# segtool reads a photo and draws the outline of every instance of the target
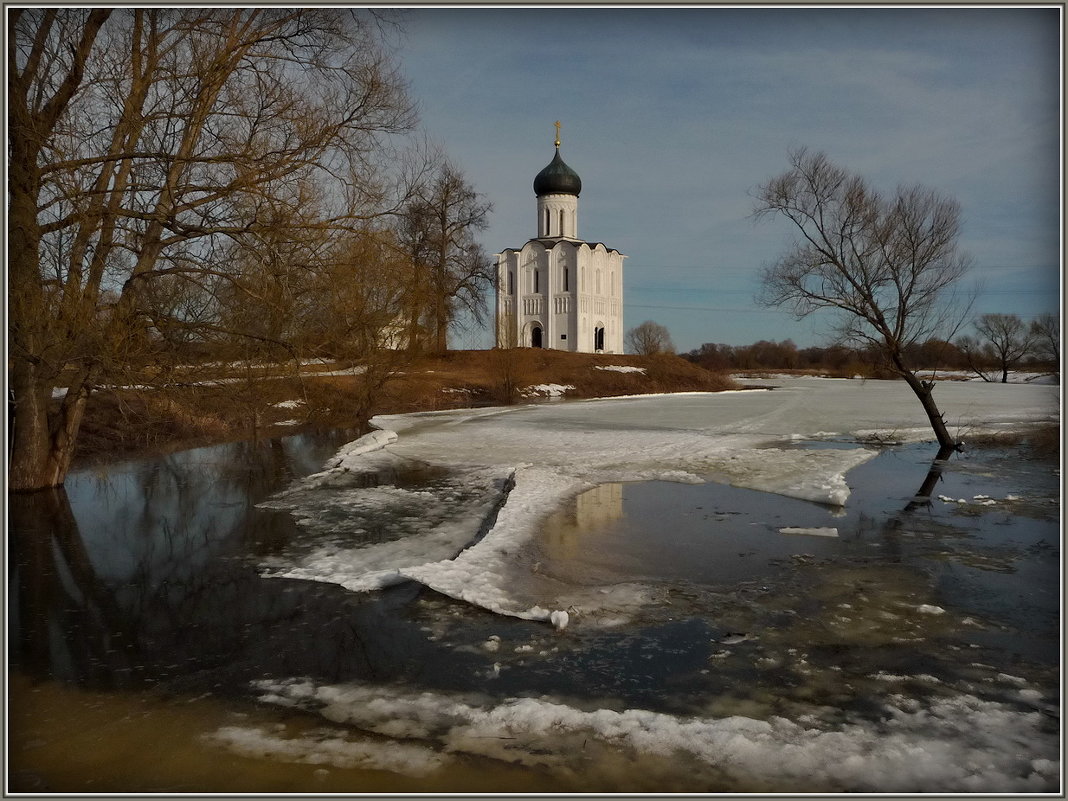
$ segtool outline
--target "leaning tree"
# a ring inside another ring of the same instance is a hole
[[[827,308],[839,312],[842,338],[872,346],[885,357],[888,368],[905,380],[920,401],[942,449],[960,447],[951,435],[933,397],[934,382],[921,380],[907,360],[907,347],[941,333],[945,339],[960,323],[960,310],[953,311],[953,288],[970,266],[968,258],[958,252],[960,209],[958,202],[920,185],[901,187],[891,196],[880,195],[863,178],[832,163],[825,154],[801,148],[790,152],[790,169],[759,187],[754,210],[756,218],[783,217],[793,225],[797,236],[790,250],[762,273],[762,304],[788,307],[800,318]]]

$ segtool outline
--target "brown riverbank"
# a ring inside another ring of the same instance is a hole
[[[76,466],[262,436],[277,436],[309,429],[359,427],[373,414],[408,412],[528,402],[547,396],[531,387],[553,387],[568,399],[665,392],[714,391],[736,388],[731,380],[672,355],[646,357],[627,355],[577,354],[545,350],[517,349],[452,351],[438,356],[422,356],[398,362],[380,387],[372,388],[373,379],[358,365],[323,363],[295,370],[243,369],[227,366],[191,370],[187,381],[175,381],[163,389],[129,388],[98,390],[91,398],[79,441]]]

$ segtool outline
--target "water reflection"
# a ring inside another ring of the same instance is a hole
[[[253,557],[283,547],[298,533],[289,514],[256,508],[256,504],[297,477],[317,468],[350,434],[339,432],[330,437],[298,437],[193,450],[155,460],[124,463],[106,472],[73,473],[66,489],[10,495],[9,619],[12,668],[37,676],[55,678],[96,689],[161,686],[171,689],[245,692],[251,678],[266,675],[389,678],[422,670],[413,654],[424,640],[411,625],[382,626],[382,620],[419,593],[412,584],[366,599],[325,583],[265,580],[258,574]]]
[[[583,546],[579,534],[606,526],[623,518],[623,483],[608,483],[595,487],[580,494],[564,509],[555,514],[545,532],[544,545],[546,556],[553,560],[566,560],[580,555]]]
[[[134,673],[141,647],[139,634],[119,605],[115,591],[100,579],[84,543],[65,490],[57,489],[9,496],[9,546],[11,574],[9,578],[9,619],[14,662],[39,675],[65,675],[81,683],[107,687],[115,686],[117,677]]]
[[[956,448],[949,446],[942,446],[938,451],[924,480],[914,497],[905,507],[906,512],[913,511],[919,508],[929,507],[931,502],[931,496],[937,484],[942,479],[943,469],[952,455],[957,452]]]

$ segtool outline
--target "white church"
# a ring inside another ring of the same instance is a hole
[[[507,249],[497,255],[497,296],[496,339],[498,347],[536,347],[578,352],[623,353],[622,291],[624,254],[601,243],[588,243],[578,237],[578,200],[582,185],[579,175],[562,160],[560,153],[559,122],[557,122],[556,151],[552,161],[534,178],[533,187],[537,202],[537,236],[518,249]]]

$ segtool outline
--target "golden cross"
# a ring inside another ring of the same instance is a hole
[[[556,136],[555,145],[557,148],[561,145],[560,138],[560,132],[561,124],[559,120],[554,123],[556,130]]]

